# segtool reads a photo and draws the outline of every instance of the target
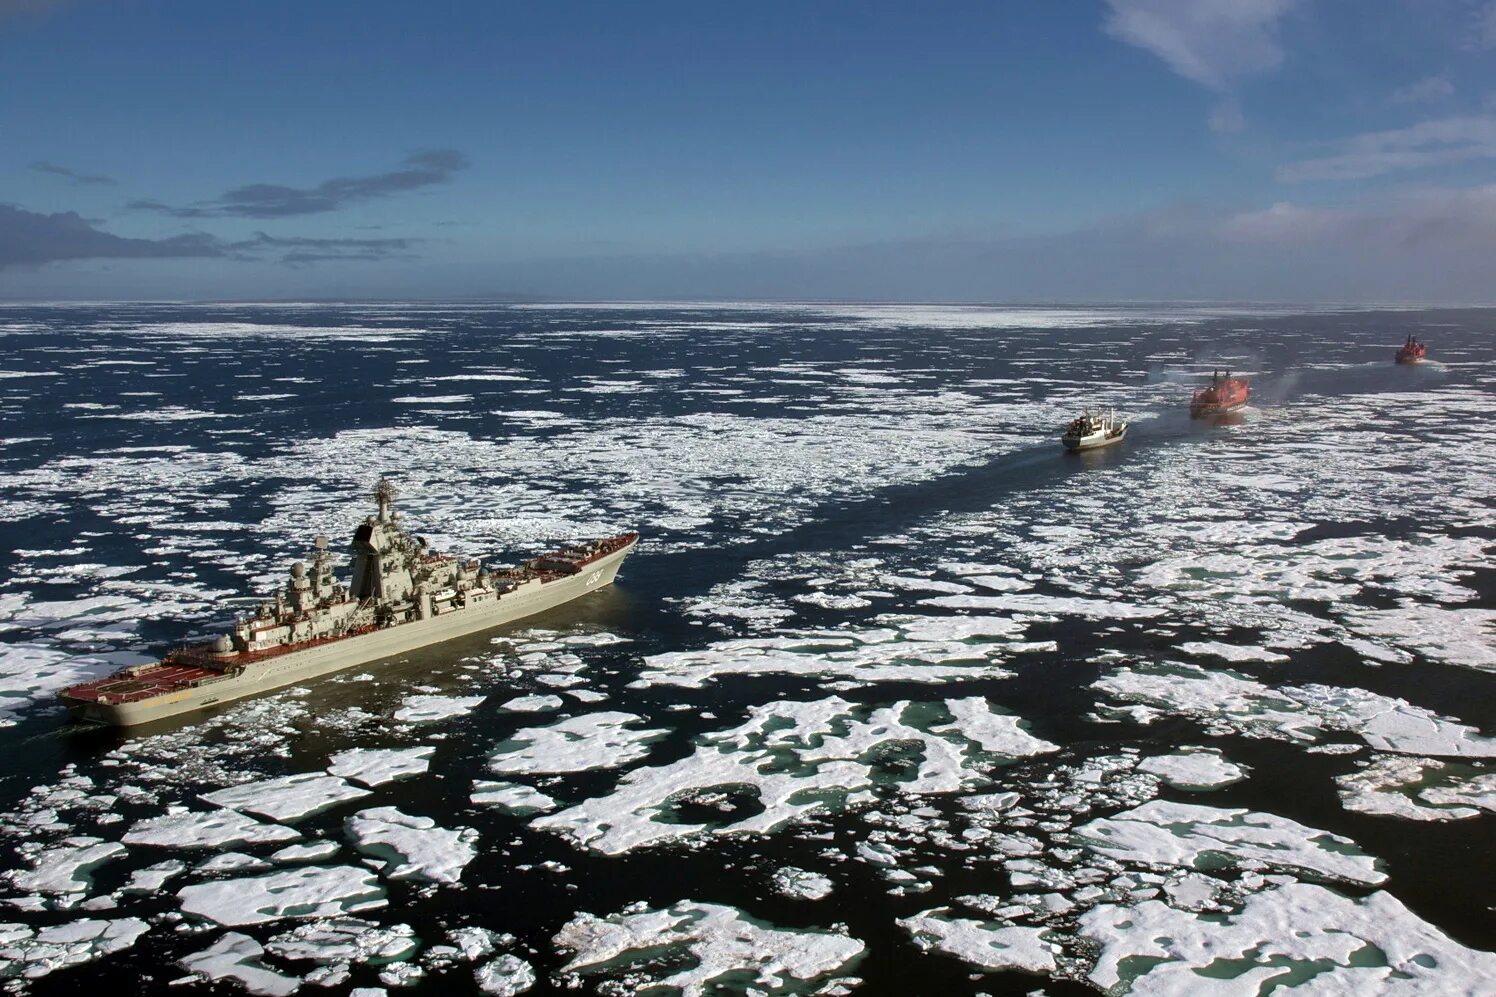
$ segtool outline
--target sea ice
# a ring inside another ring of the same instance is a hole
[[[301,837],[298,831],[276,824],[266,824],[229,809],[222,809],[211,812],[186,812],[150,818],[136,822],[121,840],[128,845],[146,845],[177,848],[214,848],[293,841]]]
[[[495,806],[506,812],[520,815],[549,812],[557,806],[556,801],[549,796],[531,787],[516,783],[496,781],[475,781],[470,799],[474,805]]]
[[[336,776],[323,773],[302,773],[294,775],[241,784],[201,795],[201,799],[222,807],[252,812],[276,821],[287,821],[305,817],[348,801],[370,795],[369,791],[355,786]]]
[[[1464,819],[1479,816],[1481,809],[1496,812],[1496,774],[1480,774],[1466,766],[1442,762],[1438,759],[1397,756],[1380,756],[1364,767],[1336,778],[1343,806],[1352,811],[1424,821],[1440,821]]]
[[[1159,776],[1172,787],[1188,790],[1207,790],[1220,788],[1247,778],[1247,769],[1223,758],[1219,753],[1211,751],[1189,751],[1183,753],[1150,757],[1139,763],[1137,770]]]
[[[1101,948],[1087,979],[1104,990],[1154,994],[1238,994],[1249,997],[1286,988],[1317,994],[1369,994],[1373,993],[1472,994],[1486,992],[1496,973],[1496,953],[1467,949],[1415,915],[1390,894],[1380,890],[1358,901],[1316,884],[1292,883],[1250,896],[1238,912],[1225,916],[1181,911],[1155,899],[1132,906],[1100,906],[1081,916],[1078,934]]]
[[[946,911],[930,910],[897,921],[923,951],[936,950],[990,970],[1014,969],[1039,974],[1051,972],[1056,968],[1055,951],[1058,947],[1046,940],[1048,932],[1040,927],[1008,926],[1000,927],[977,920],[950,917]]]
[[[783,896],[813,901],[823,899],[833,891],[833,881],[826,876],[793,866],[786,866],[776,870],[772,878],[772,884],[776,892]]]
[[[53,894],[73,894],[86,892],[91,884],[89,873],[99,865],[126,853],[127,849],[119,842],[107,842],[97,838],[82,836],[65,839],[61,846],[43,850],[33,857],[31,870],[13,870],[6,874],[13,884],[21,890]]]
[[[561,973],[583,975],[627,973],[633,989],[676,988],[683,997],[700,997],[728,985],[735,989],[749,982],[770,991],[806,987],[850,966],[864,951],[863,942],[835,932],[778,929],[752,920],[733,907],[685,901],[666,909],[652,910],[639,905],[602,919],[583,912],[568,922],[552,940],[557,949],[572,955]]]
[[[213,982],[229,980],[236,981],[252,994],[268,997],[286,997],[301,988],[301,977],[284,975],[265,966],[261,960],[266,950],[251,937],[237,932],[227,932],[206,949],[181,959],[178,964],[200,978]]]
[[[476,855],[477,832],[468,828],[451,830],[439,827],[431,818],[408,815],[393,807],[382,807],[363,811],[346,819],[345,828],[356,849],[368,856],[384,862],[384,874],[391,880],[412,879],[449,884],[458,882],[464,868]]]
[[[352,748],[332,755],[327,771],[331,774],[371,788],[426,772],[436,748],[430,745],[403,749]]]
[[[902,681],[939,683],[964,678],[1005,678],[1013,674],[990,661],[1006,648],[1003,644],[967,643],[974,638],[1008,637],[1022,631],[1024,625],[1000,618],[890,617],[891,627],[795,632],[768,637],[719,641],[699,650],[668,652],[647,656],[634,686],[671,685],[698,688],[729,675],[781,674],[865,682]]]
[[[227,926],[241,926],[288,918],[320,918],[383,907],[386,902],[384,891],[373,873],[366,869],[348,866],[317,866],[277,872],[262,876],[206,882],[185,887],[176,894],[185,912]]]
[[[1269,687],[1233,672],[1177,663],[1125,666],[1098,679],[1091,687],[1125,701],[1201,718],[1211,725],[1257,737],[1314,741],[1325,731],[1343,731],[1356,734],[1373,747],[1400,753],[1475,758],[1496,757],[1496,738],[1483,737],[1475,729],[1400,700],[1359,689],[1318,685]]]
[[[1075,838],[1095,853],[1155,869],[1183,868],[1208,869],[1221,865],[1254,862],[1297,873],[1371,886],[1387,880],[1376,859],[1362,852],[1352,840],[1272,814],[1154,800],[1112,817],[1097,819],[1075,829]]]
[[[478,707],[487,697],[483,696],[464,697],[458,696],[414,695],[406,698],[393,716],[396,721],[411,723],[425,723],[463,715]]]
[[[56,970],[88,962],[131,947],[150,928],[145,921],[132,917],[113,920],[84,919],[35,930],[22,924],[0,924],[0,977],[40,978]]]
[[[650,744],[669,733],[662,729],[632,729],[642,718],[634,714],[619,712],[599,712],[564,719],[545,727],[521,729],[500,745],[489,759],[489,770],[501,774],[556,774],[622,766],[648,755]]]
[[[635,769],[624,776],[611,794],[592,798],[566,810],[535,819],[531,826],[559,831],[579,845],[609,854],[693,836],[711,829],[723,833],[765,833],[812,812],[843,807],[847,800],[881,785],[907,794],[954,792],[987,782],[988,763],[979,761],[978,752],[994,752],[1016,757],[1053,750],[1054,746],[1025,733],[1007,715],[997,713],[980,697],[941,704],[900,702],[879,709],[834,698],[807,702],[779,702],[751,708],[749,721],[736,728],[701,736],[694,753],[668,765]],[[676,807],[700,801],[705,794],[752,793],[760,810],[748,816],[728,813],[708,823],[675,814]],[[973,735],[950,720],[959,714],[972,725]],[[883,771],[889,761],[901,762],[897,777]]]
[[[501,705],[500,709],[510,712],[544,712],[553,711],[560,708],[565,703],[559,696],[551,695],[531,695],[513,698]]]
[[[529,990],[536,981],[535,971],[529,963],[512,954],[504,954],[497,957],[474,970],[475,983],[480,992],[498,997],[511,997]]]

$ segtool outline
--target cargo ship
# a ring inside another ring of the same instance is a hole
[[[1395,358],[1397,364],[1420,364],[1427,361],[1427,349],[1426,344],[1420,342],[1410,334],[1404,345],[1397,350]]]
[[[1214,371],[1209,386],[1196,390],[1191,398],[1190,415],[1195,418],[1211,416],[1232,412],[1245,406],[1251,393],[1247,380],[1232,377],[1228,370],[1223,377],[1220,371]]]
[[[175,650],[156,662],[126,668],[104,678],[66,688],[60,695],[74,719],[113,726],[131,726],[225,703],[501,625],[554,608],[611,583],[625,557],[635,548],[639,534],[631,532],[562,549],[510,568],[486,569],[477,561],[439,554],[422,538],[408,535],[394,506],[395,488],[382,479],[372,493],[378,509],[356,528],[351,541],[351,575],[346,585],[336,580],[326,537],[317,536],[310,567],[299,561],[291,565],[286,585],[216,640]]]
[[[1076,452],[1108,446],[1122,442],[1127,432],[1128,422],[1118,419],[1114,410],[1093,413],[1088,410],[1068,424],[1060,441],[1067,451]]]

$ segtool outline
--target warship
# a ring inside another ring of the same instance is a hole
[[[1076,452],[1117,444],[1125,438],[1128,426],[1127,421],[1118,419],[1114,410],[1094,413],[1088,410],[1068,424],[1060,440],[1067,451]]]
[[[536,557],[512,568],[486,569],[477,561],[439,554],[422,538],[408,535],[394,506],[395,488],[383,478],[372,492],[378,510],[356,528],[351,541],[351,575],[346,585],[336,579],[326,536],[317,537],[310,567],[299,561],[291,565],[287,583],[251,615],[237,619],[230,633],[207,643],[177,649],[156,662],[125,668],[107,677],[65,689],[60,696],[75,719],[114,726],[131,726],[213,706],[508,623],[555,607],[611,583],[622,561],[638,542],[638,533],[629,532]]]

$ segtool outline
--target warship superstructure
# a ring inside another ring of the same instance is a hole
[[[98,680],[68,688],[60,694],[75,718],[117,726],[143,723],[277,689],[293,683],[493,627],[545,611],[611,583],[621,563],[637,542],[638,534],[630,532],[537,557],[512,568],[486,569],[477,561],[438,554],[423,539],[406,533],[394,508],[395,488],[382,479],[372,493],[379,510],[356,528],[351,542],[352,562],[348,585],[337,581],[326,537],[317,537],[310,567],[299,561],[291,565],[288,582],[250,616],[238,618],[230,633],[209,643],[182,648],[153,663],[130,667]]]

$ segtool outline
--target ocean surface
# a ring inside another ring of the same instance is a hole
[[[1495,310],[1372,311],[1189,307],[1050,308],[717,304],[500,306],[248,304],[0,306],[0,984],[13,993],[452,993],[1193,994],[1487,992],[1496,976],[1496,699]],[[636,528],[645,538],[610,589],[516,625],[182,720],[122,733],[66,725],[57,690],[225,630],[245,596],[272,592],[320,533],[340,552],[382,475],[394,481],[408,526],[442,550],[507,564],[568,542]],[[1124,445],[1078,457],[1060,451],[1060,427],[1086,405],[1113,405],[1133,423]],[[1252,380],[1252,405],[1223,422],[1188,418],[1189,391],[1225,368]],[[1410,332],[1430,343],[1430,364],[1400,368],[1392,354]]]

